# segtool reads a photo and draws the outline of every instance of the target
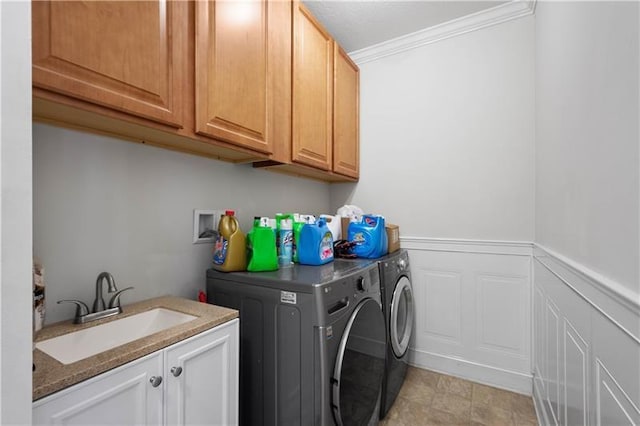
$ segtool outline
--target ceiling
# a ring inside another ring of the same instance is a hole
[[[345,50],[351,52],[446,22],[502,4],[507,1],[493,1],[475,0],[471,1],[441,0],[436,1],[428,0],[416,1],[390,0],[304,0],[305,4]]]

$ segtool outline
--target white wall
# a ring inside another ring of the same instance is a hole
[[[640,43],[638,2],[539,2],[536,13],[536,242],[563,255],[616,282],[631,297],[640,298],[639,195],[640,191],[639,76]]]
[[[542,423],[558,425],[591,424],[640,424],[640,249],[639,245],[640,137],[640,8],[638,2],[539,2],[536,11],[536,241],[538,245],[534,254],[534,400]]]
[[[334,209],[346,203],[358,205],[366,211],[384,214],[388,221],[400,225],[401,245],[409,250],[417,314],[410,358],[412,364],[527,394],[531,394],[530,301],[530,259],[534,228],[534,20],[532,15],[470,32],[361,64],[361,177],[359,183],[332,185],[331,204]]]
[[[47,323],[72,317],[74,310],[71,305],[56,305],[56,300],[74,298],[91,303],[94,297],[95,279],[102,270],[112,272],[119,288],[133,285],[136,289],[122,296],[124,304],[164,294],[173,294],[195,299],[198,289],[205,288],[205,272],[211,262],[211,244],[192,245],[193,209],[236,209],[244,232],[248,231],[254,215],[272,215],[281,211],[326,212],[329,206],[329,184],[291,177],[253,168],[249,165],[237,165],[36,123],[33,128],[34,164],[34,254],[41,258],[45,266]]]
[[[534,25],[533,16],[524,18],[461,35],[367,63],[361,64],[361,177],[359,183],[334,185],[331,191],[331,202],[334,209],[346,203],[360,205],[365,211],[384,213],[387,220],[400,226],[401,235],[407,236],[496,240],[519,240],[532,241],[534,233]]]
[[[1,185],[0,202],[0,424],[6,425],[15,424],[23,425],[31,423],[32,309],[32,272],[31,204],[32,200],[31,155],[31,63],[30,59],[31,31],[30,2],[0,2],[0,181]]]

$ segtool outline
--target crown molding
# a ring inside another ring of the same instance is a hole
[[[473,31],[534,14],[536,0],[514,0],[507,3],[431,27],[358,50],[348,53],[355,63],[359,65],[386,57],[442,40],[464,34]]]

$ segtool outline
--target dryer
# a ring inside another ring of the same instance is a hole
[[[382,392],[380,412],[380,418],[384,418],[393,404],[401,388],[405,378],[408,366],[408,359],[409,345],[414,325],[415,311],[408,253],[405,249],[401,249],[382,258],[378,261],[381,284],[381,299],[385,322],[387,338],[386,359],[386,365],[382,388]]]
[[[385,368],[386,334],[380,299],[380,282],[377,262],[348,262],[337,260],[322,266],[297,265],[272,272],[251,273],[247,272],[228,273],[207,270],[207,302],[238,309],[240,314],[240,424],[245,425],[357,425],[378,424],[382,384]]]

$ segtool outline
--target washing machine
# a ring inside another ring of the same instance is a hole
[[[414,324],[415,312],[410,270],[409,258],[406,250],[402,249],[382,258],[378,262],[381,285],[381,295],[382,307],[385,321],[387,340],[385,368],[382,390],[380,418],[384,418],[393,404],[401,388],[405,378],[408,366],[408,360],[409,344]]]
[[[349,262],[338,260],[322,266],[295,265],[278,271],[257,273],[243,272],[226,273],[213,270],[207,271],[207,302],[236,309],[240,311],[240,424],[245,425],[345,425],[374,425],[378,423],[386,356],[386,331],[380,296],[380,278],[377,262]]]

